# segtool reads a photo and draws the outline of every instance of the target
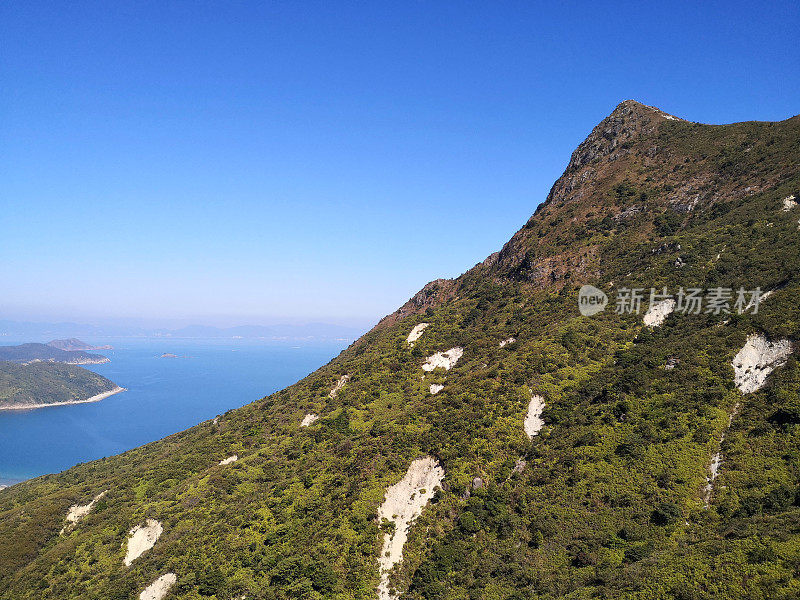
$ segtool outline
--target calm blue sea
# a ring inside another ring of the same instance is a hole
[[[111,358],[110,364],[84,366],[102,375],[128,390],[98,402],[24,411],[0,411],[0,484],[9,484],[47,473],[59,472],[78,463],[116,454],[185,429],[228,410],[247,404],[295,382],[339,354],[348,345],[347,341],[324,343],[282,343],[247,340],[192,340],[116,339],[87,341],[114,345],[114,350],[96,351]],[[160,358],[163,353],[175,354],[179,358]],[[3,340],[3,345],[22,343]]]

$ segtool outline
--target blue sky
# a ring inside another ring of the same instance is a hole
[[[393,310],[432,278],[457,276],[498,248],[528,219],[565,166],[572,150],[621,99],[633,98],[688,119],[712,123],[784,119],[800,112],[799,3],[649,2],[369,2],[8,2],[0,4],[0,226],[0,318],[97,321],[135,317],[161,324],[176,321],[220,324],[316,320],[367,323]]]

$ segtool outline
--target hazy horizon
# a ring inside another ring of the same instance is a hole
[[[357,317],[349,317],[318,315],[300,315],[292,316],[270,315],[242,315],[198,315],[179,317],[167,315],[160,317],[122,316],[106,316],[50,313],[32,314],[4,310],[0,315],[0,322],[7,321],[18,323],[57,324],[73,324],[90,326],[137,327],[152,329],[178,329],[190,326],[213,327],[223,329],[241,327],[298,326],[321,324],[357,328],[372,326],[385,315]]]

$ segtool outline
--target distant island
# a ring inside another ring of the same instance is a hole
[[[78,351],[101,350],[109,350],[114,348],[110,345],[94,346],[76,338],[69,338],[67,339],[58,339],[48,342],[47,345],[65,351]]]
[[[170,353],[162,353],[164,354],[160,355],[160,358],[179,358],[176,354]]]
[[[64,350],[49,344],[33,343],[11,346],[0,346],[0,361],[7,361],[16,363],[27,364],[35,362],[47,362],[62,363],[74,365],[87,364],[100,364],[110,362],[107,357],[97,354],[91,354],[81,350]]]
[[[0,361],[0,410],[13,410],[41,408],[50,406],[76,404],[98,401],[125,390],[101,375],[75,365],[56,362],[33,362],[22,365],[18,362]]]

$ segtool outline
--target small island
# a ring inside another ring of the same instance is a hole
[[[77,404],[100,401],[125,389],[100,375],[76,365],[53,362],[35,362],[24,364],[7,361],[0,361],[0,410],[21,410],[63,405]]]
[[[114,348],[110,345],[94,346],[76,338],[70,338],[66,339],[60,339],[49,341],[46,345],[66,351],[79,351],[102,350],[110,350]]]

